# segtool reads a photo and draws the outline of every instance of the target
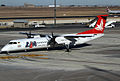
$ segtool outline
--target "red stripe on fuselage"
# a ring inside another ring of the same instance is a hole
[[[30,46],[30,48],[33,48],[33,43],[31,41]]]

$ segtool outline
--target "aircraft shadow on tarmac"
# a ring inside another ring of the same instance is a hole
[[[65,46],[59,46],[61,47],[57,46],[59,47],[50,48],[46,49],[47,48],[37,49],[32,49],[25,51],[26,50],[16,51],[12,51],[8,53],[15,53],[26,52],[39,51],[48,51],[61,50],[66,50]],[[82,48],[87,46],[91,46],[91,44],[83,43],[85,44],[81,44],[74,46],[70,46],[70,50],[81,50],[76,48]],[[7,54],[5,53],[0,53],[1,54]]]
[[[101,78],[105,80],[106,81],[114,81],[112,80],[116,81],[120,80],[120,74],[119,74],[115,72],[103,69],[101,69],[99,68],[86,65],[85,66],[85,67],[91,70],[96,71],[97,72],[93,72],[94,76],[95,74],[96,76]],[[93,71],[91,71],[91,72],[92,72]],[[106,75],[107,75],[107,76],[106,77]],[[114,77],[116,78],[113,78]]]
[[[113,55],[106,56],[104,57],[116,58],[120,58],[120,54],[117,54]]]

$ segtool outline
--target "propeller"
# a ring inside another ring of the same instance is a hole
[[[42,34],[35,33],[28,32],[30,33],[25,32],[21,32],[18,34],[22,34],[27,35],[27,38],[34,38],[32,37],[36,35],[40,35]],[[42,35],[42,36],[43,36],[44,35]]]
[[[27,38],[32,38],[32,35],[30,30],[28,34],[27,32]]]
[[[55,40],[57,36],[54,36],[53,32],[52,31],[51,36],[48,42],[48,45],[51,45],[53,48],[57,42]]]

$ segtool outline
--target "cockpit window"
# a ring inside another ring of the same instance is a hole
[[[9,42],[9,44],[12,44],[12,42]]]
[[[17,42],[13,42],[13,44],[17,44]]]
[[[9,44],[17,44],[17,42],[9,42]]]

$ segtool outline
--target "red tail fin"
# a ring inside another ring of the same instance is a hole
[[[108,15],[101,15],[97,16],[98,18],[97,22],[94,28],[90,30],[84,32],[78,33],[76,34],[94,34],[103,33],[104,31],[106,20]]]

